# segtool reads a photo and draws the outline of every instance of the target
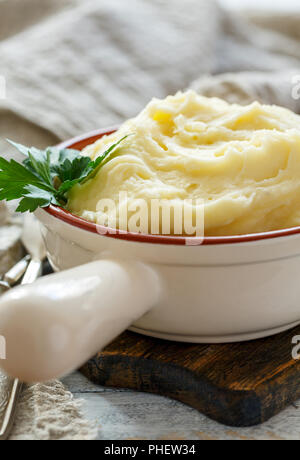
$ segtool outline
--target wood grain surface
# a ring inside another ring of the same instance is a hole
[[[220,345],[205,345],[185,344],[154,339],[129,332],[123,334],[82,368],[81,372],[95,383],[111,387],[132,389],[144,392],[154,393],[176,399],[198,410],[212,419],[229,426],[240,427],[247,427],[260,424],[268,420],[300,397],[300,362],[292,359],[292,338],[300,334],[300,327],[270,338],[244,343]]]

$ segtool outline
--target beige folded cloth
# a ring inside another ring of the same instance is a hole
[[[274,104],[284,106],[295,112],[300,113],[300,67],[299,69],[279,71],[275,72],[245,72],[231,73],[202,77],[192,83],[191,88],[208,97],[219,97],[224,99],[231,103],[249,104],[255,100],[268,104]]]
[[[5,75],[7,87],[7,98],[0,101],[0,138],[9,137],[28,144],[45,145],[89,130],[114,124],[134,115],[154,96],[163,96],[189,86],[192,81],[206,75],[228,72],[255,71],[270,71],[254,79],[248,72],[234,81],[234,89],[228,82],[232,77],[226,76],[220,92],[219,79],[206,80],[202,90],[226,96],[226,90],[236,93],[235,100],[246,91],[250,100],[259,97],[268,102],[272,101],[275,91],[282,93],[278,82],[284,75],[283,69],[295,69],[294,74],[300,73],[300,52],[298,27],[300,16],[295,15],[275,16],[273,20],[267,15],[252,15],[251,23],[244,17],[223,12],[214,0],[131,0],[127,2],[118,0],[1,0],[0,5],[0,74]],[[281,94],[276,96],[273,101],[294,108],[289,89]],[[1,151],[9,152],[7,145],[0,140]]]
[[[117,123],[136,114],[152,96],[163,96],[189,86],[190,82],[202,76],[227,72],[254,71],[270,71],[254,79],[249,72],[234,80],[234,90],[237,99],[246,86],[250,99],[260,97],[268,102],[272,101],[274,90],[281,93],[280,78],[287,78],[282,69],[295,69],[294,74],[300,73],[300,58],[299,33],[296,25],[300,20],[295,15],[275,16],[273,21],[266,15],[252,16],[252,23],[243,17],[222,12],[214,0],[131,0],[127,3],[122,0],[42,0],[1,0],[0,5],[0,51],[1,73],[6,77],[7,97],[0,102],[0,137],[9,137],[32,144],[45,145],[83,132]],[[273,101],[294,108],[291,91],[285,91]],[[219,91],[219,78],[210,80],[210,93]],[[227,76],[221,94],[226,98]],[[0,142],[0,148],[7,150],[7,146]],[[205,92],[208,85],[205,79]]]
[[[42,133],[46,140],[63,139],[83,132],[117,123],[136,114],[153,96],[164,96],[186,86],[202,72],[208,73],[213,68],[215,37],[217,33],[218,19],[217,10],[213,0],[174,0],[170,2],[163,0],[100,0],[59,0],[55,15],[44,16],[34,27],[18,27],[21,32],[2,41],[0,48],[1,73],[5,76],[7,84],[7,99],[0,101],[0,119],[4,120],[4,126],[1,122],[0,135],[42,143]],[[32,4],[37,5],[37,0],[4,0],[4,5],[26,4],[29,12]],[[15,128],[21,118],[21,133]],[[18,14],[18,21],[29,21]],[[49,6],[54,0],[43,0]],[[0,2],[0,18],[3,16]],[[10,119],[5,123],[8,114]]]
[[[0,138],[8,137],[30,145],[44,146],[83,132],[117,123],[136,114],[153,96],[162,97],[191,85],[203,94],[220,96],[232,101],[245,103],[255,99],[287,106],[300,113],[300,104],[293,90],[294,80],[300,72],[299,18],[295,15],[271,18],[267,15],[252,15],[251,20],[223,12],[213,0],[42,0],[0,0],[0,73],[6,77],[7,97],[0,101]],[[84,421],[77,405],[59,382],[29,387],[23,395],[12,439],[86,439],[95,437],[95,430]],[[6,142],[0,140],[1,151],[6,155],[10,155]]]

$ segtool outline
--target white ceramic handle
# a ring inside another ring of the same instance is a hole
[[[77,368],[116,337],[137,319],[142,316],[157,303],[160,293],[159,281],[155,272],[146,265],[136,262],[121,262],[109,260],[95,262],[43,278],[31,285],[20,286],[3,295],[0,304],[0,335],[5,338],[7,359],[0,362],[0,366],[10,375],[26,382],[40,382],[59,377]]]

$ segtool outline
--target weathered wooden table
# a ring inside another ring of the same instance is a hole
[[[85,402],[83,409],[89,419],[93,421],[99,429],[98,440],[133,440],[137,439],[156,440],[285,440],[300,440],[300,401],[266,423],[258,427],[243,429],[233,429],[219,424],[210,420],[195,410],[178,402],[154,395],[145,394],[124,390],[119,390],[101,387],[91,383],[79,373],[75,373],[63,379],[65,386],[73,393],[75,398],[82,398]]]

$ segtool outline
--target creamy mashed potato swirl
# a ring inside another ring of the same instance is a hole
[[[99,211],[98,201],[105,199],[119,200],[119,191],[127,191],[129,203],[141,198],[150,203],[151,199],[168,199],[176,206],[186,199],[203,199],[205,235],[234,235],[268,231],[300,225],[300,117],[284,108],[262,105],[256,102],[248,106],[231,105],[220,99],[203,97],[190,90],[162,100],[155,99],[135,118],[125,122],[116,133],[105,137],[85,149],[84,154],[95,159],[113,143],[128,134],[132,134],[119,148],[117,152],[98,173],[93,179],[72,189],[69,196],[68,209],[77,215],[95,222],[103,222],[103,211]]]

